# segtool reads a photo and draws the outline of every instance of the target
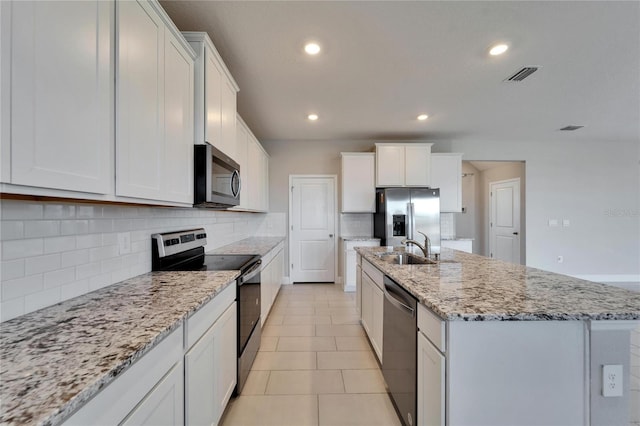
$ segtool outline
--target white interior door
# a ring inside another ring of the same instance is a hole
[[[504,181],[494,182],[490,182],[490,257],[500,260],[513,263],[521,263],[520,258],[520,179],[513,179]]]
[[[292,282],[334,282],[335,278],[336,250],[336,176],[291,176],[290,181],[291,185],[290,208],[290,274]]]

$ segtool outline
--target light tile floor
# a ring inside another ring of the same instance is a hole
[[[260,350],[242,395],[230,402],[221,421],[223,426],[256,425],[392,425],[400,424],[394,409],[386,393],[384,382],[374,355],[359,322],[354,303],[354,293],[343,293],[339,286],[331,284],[301,284],[282,287],[263,330]],[[631,333],[630,422],[632,426],[640,426],[640,327]]]
[[[350,425],[400,425],[399,419],[386,392],[383,378],[374,354],[369,345],[356,313],[353,293],[345,293],[335,284],[298,284],[282,287],[263,329],[261,346],[242,394],[230,402],[221,421],[224,426],[253,425],[325,425],[329,426]]]

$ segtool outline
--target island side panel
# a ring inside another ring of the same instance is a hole
[[[595,330],[591,329],[590,340],[591,406],[590,416],[592,425],[628,425],[630,420],[630,330]],[[623,365],[623,395],[616,397],[603,397],[602,365]]]
[[[507,425],[521,424],[524,418],[528,424],[582,425],[587,423],[588,384],[585,351],[587,347],[586,325],[581,321],[543,321],[475,322],[449,321],[448,326],[447,367],[447,424],[476,424]]]

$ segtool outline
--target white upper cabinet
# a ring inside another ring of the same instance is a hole
[[[375,153],[343,153],[341,155],[342,202],[342,213],[375,212]]]
[[[237,141],[236,146],[236,152],[237,160],[240,165],[241,183],[241,188],[240,205],[234,208],[234,210],[268,211],[269,167],[269,156],[246,124],[239,115],[237,115],[236,136]]]
[[[118,2],[118,42],[116,158],[116,195],[174,202],[192,203],[192,164],[193,124],[193,51],[170,31],[177,32],[156,2],[139,1]],[[186,159],[191,159],[188,165]]]
[[[376,187],[389,187],[418,186],[423,187],[430,186],[430,167],[431,143],[376,143]]]
[[[206,32],[182,32],[183,35],[197,54],[196,64],[195,99],[195,143],[200,144],[208,142],[232,158],[237,161],[236,138],[236,119],[238,86],[227,68]]]
[[[30,2],[1,2],[2,83],[2,181],[19,185],[60,189],[98,194],[113,193],[114,94],[113,39],[115,7],[113,1],[49,2]]]
[[[431,187],[436,188],[440,188],[440,212],[462,212],[462,194],[461,187],[462,183],[461,179],[462,175],[462,153],[440,153],[436,154],[431,154]]]
[[[240,210],[248,208],[248,189],[249,191],[248,167],[247,163],[248,157],[247,149],[248,145],[249,130],[238,114],[236,124],[236,160],[240,167],[240,179],[241,181],[240,204],[235,208]]]
[[[179,39],[171,31],[166,31],[165,44],[164,119],[164,140],[165,166],[163,172],[163,198],[169,201],[193,204],[193,173],[194,129],[193,122],[194,64],[193,59],[182,46]]]

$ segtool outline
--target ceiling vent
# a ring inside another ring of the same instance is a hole
[[[562,131],[574,131],[582,128],[585,126],[575,125],[569,125],[559,129]]]
[[[512,75],[503,81],[506,82],[519,82],[523,80],[528,77],[540,68],[539,66],[532,66],[528,67],[524,67],[516,72]]]

